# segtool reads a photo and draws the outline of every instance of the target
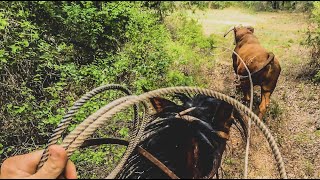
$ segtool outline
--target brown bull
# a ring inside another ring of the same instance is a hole
[[[254,28],[250,26],[232,27],[225,35],[226,36],[230,31],[234,30],[235,42],[236,46],[234,50],[243,60],[250,71],[254,87],[256,85],[261,86],[261,102],[259,106],[259,112],[258,116],[262,121],[264,114],[265,114],[270,102],[270,97],[274,90],[276,86],[281,70],[279,62],[272,52],[267,52],[267,50],[261,46],[257,38],[254,34]],[[250,83],[247,72],[244,65],[239,58],[234,52],[232,55],[233,63],[233,67],[236,74],[240,76],[240,84],[236,87],[241,89],[244,95],[244,100],[248,102],[250,99]]]

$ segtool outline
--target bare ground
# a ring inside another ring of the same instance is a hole
[[[239,24],[248,25],[252,25],[255,29],[255,33],[264,47],[273,52],[280,61],[282,67],[282,71],[275,91],[271,97],[271,104],[266,118],[268,126],[275,137],[283,157],[287,173],[289,178],[320,178],[320,130],[316,130],[316,125],[320,119],[320,86],[309,81],[297,77],[303,72],[307,71],[309,58],[309,50],[301,44],[306,38],[305,32],[308,26],[308,18],[306,14],[298,13],[276,12],[267,12],[255,13],[240,9],[231,8],[222,10],[199,11],[190,15],[196,17],[203,26],[204,34],[209,35],[213,33],[221,37],[217,45],[219,46],[223,45],[233,49],[233,38],[231,32],[226,39],[221,36],[232,26]],[[251,146],[249,160],[249,178],[279,178],[279,176],[271,150],[261,132],[253,124],[252,133]],[[233,82],[234,76],[232,68],[231,52],[219,49],[214,52],[215,55],[211,58],[214,65],[213,69],[204,67],[203,73],[203,77],[210,78],[210,82],[209,87],[229,95],[233,95],[240,100],[240,95],[235,93],[235,87]],[[236,131],[233,131],[232,137],[228,144],[228,148],[222,166],[221,175],[225,178],[242,178],[244,166],[244,144]],[[260,93],[258,86],[255,89],[255,107],[258,107]]]

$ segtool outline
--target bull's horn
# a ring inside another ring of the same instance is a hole
[[[230,31],[234,30],[235,27],[231,27],[224,35],[224,37],[228,34],[229,34]]]

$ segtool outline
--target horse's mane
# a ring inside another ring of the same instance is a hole
[[[229,133],[229,129],[223,123],[239,124],[238,128],[244,137],[247,133],[245,123],[240,114],[233,106],[223,101],[203,95],[197,95],[193,96],[182,94],[176,94],[175,97],[179,102],[176,103],[162,98],[154,98],[150,100],[157,112],[153,115],[152,120],[146,127],[143,138],[139,145],[152,154],[176,174],[179,178],[193,178],[196,173],[198,178],[202,178],[211,174],[216,174],[221,162],[222,155],[226,145],[226,140],[217,135],[216,131],[221,131]],[[163,171],[146,159],[137,153],[133,153],[124,167],[118,176],[120,178],[132,178],[136,179],[157,178],[169,178]],[[191,108],[195,108],[186,114],[199,120],[191,123],[177,116],[180,112]],[[197,158],[193,157],[187,161],[185,158],[190,156],[190,148],[194,148],[192,143],[196,144],[199,151]],[[187,163],[191,161],[196,163],[198,167],[190,170]],[[229,120],[228,117],[233,117],[233,120]]]

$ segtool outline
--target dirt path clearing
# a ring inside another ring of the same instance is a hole
[[[297,74],[305,67],[309,56],[308,49],[300,44],[305,38],[305,31],[308,24],[306,15],[299,13],[292,13],[280,12],[276,13],[268,12],[255,13],[239,9],[230,8],[222,10],[211,10],[206,12],[200,11],[190,15],[199,18],[199,22],[203,25],[204,33],[208,36],[213,33],[220,37],[218,44],[233,48],[233,38],[231,32],[226,39],[222,37],[226,30],[233,26],[238,24],[251,25],[255,28],[255,33],[264,47],[273,52],[279,59],[282,67],[282,71],[280,77],[277,87],[274,93],[271,97],[271,106],[268,112],[267,118],[270,123],[269,126],[277,141],[284,159],[286,168],[289,178],[320,178],[320,130],[316,131],[316,122],[320,120],[320,86],[297,78]],[[249,160],[249,178],[279,178],[270,149],[261,133],[254,127],[252,136],[251,149]],[[216,54],[212,60],[215,61],[215,68],[206,72],[205,76],[212,79],[210,87],[230,95],[235,95],[233,80],[233,74],[231,58],[231,52],[225,52],[217,50]],[[240,139],[235,137],[229,144],[228,152],[222,166],[223,167],[224,177],[235,178],[242,178],[244,152],[242,149],[244,146]],[[255,94],[260,95],[259,89],[255,87]],[[237,132],[232,135],[238,137]],[[259,97],[255,97],[259,103]]]

